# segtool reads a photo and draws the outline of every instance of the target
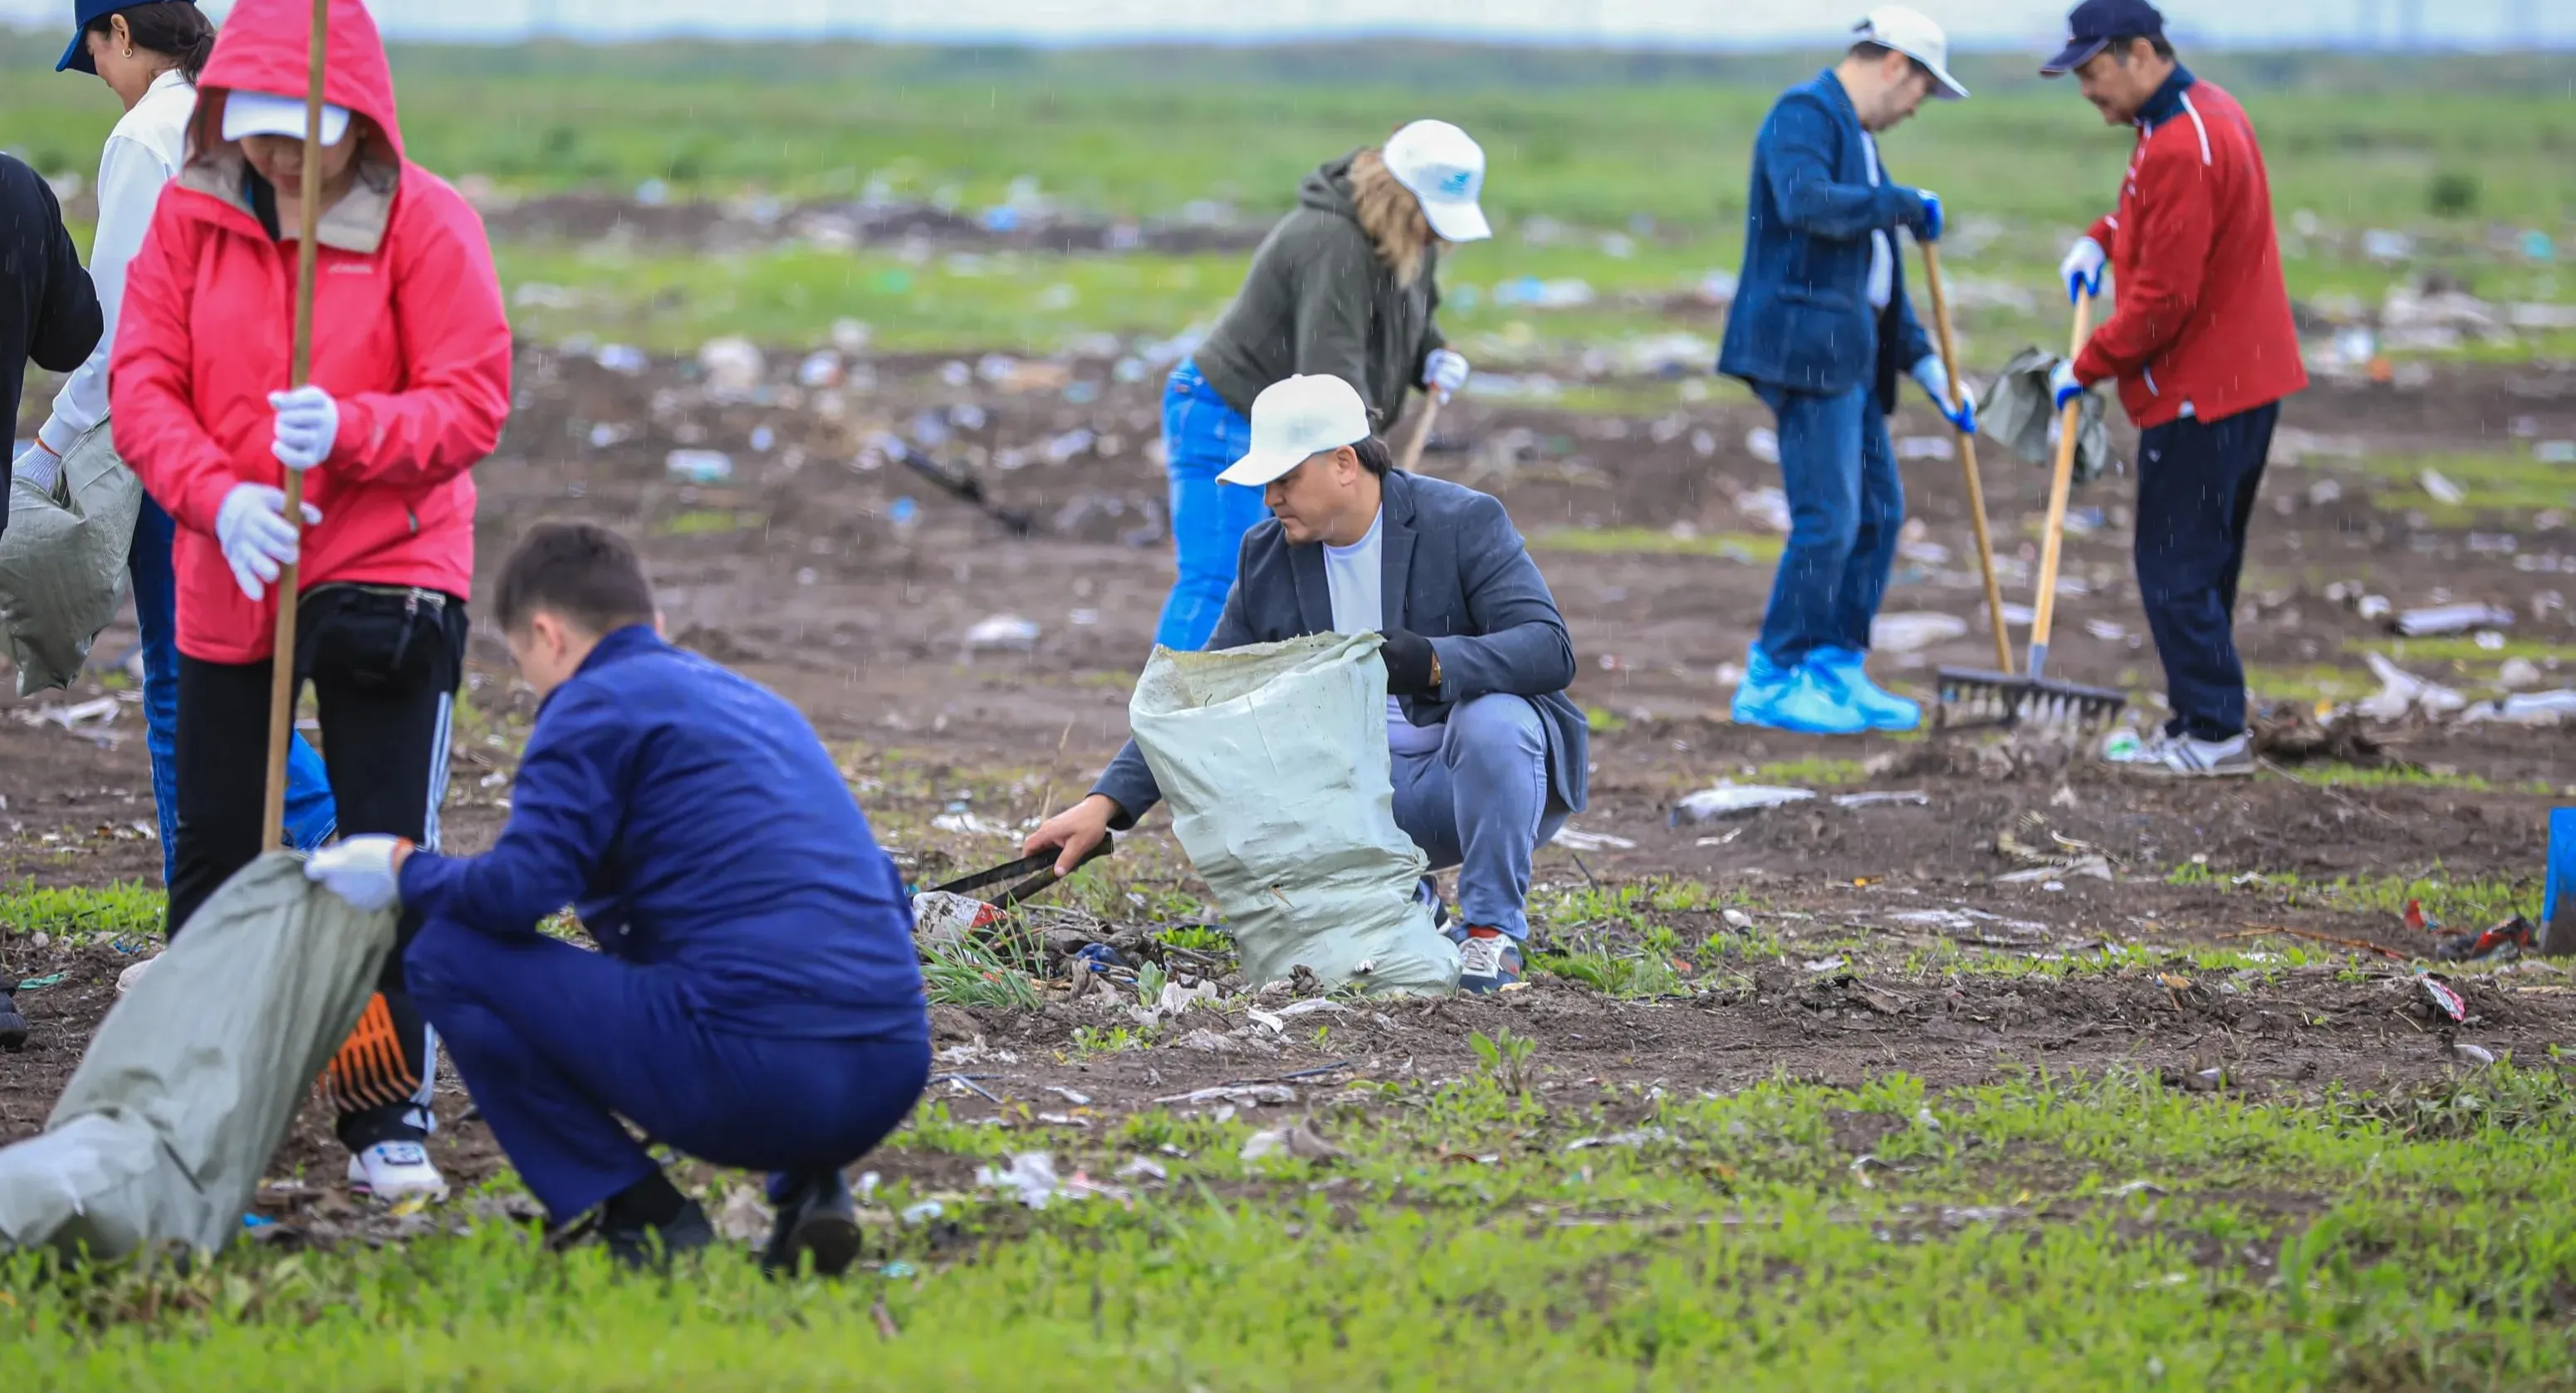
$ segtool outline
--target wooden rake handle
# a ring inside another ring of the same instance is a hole
[[[298,257],[290,387],[300,387],[309,383],[318,256],[317,242],[322,183],[322,127],[329,0],[313,0],[308,50],[308,80],[300,194]],[[273,641],[266,780],[262,816],[262,847],[268,851],[283,850],[288,757],[298,685],[294,677],[299,569],[295,561],[282,565],[274,591],[277,607]],[[303,525],[303,470],[284,470],[285,519],[300,544]]]
[[[2083,404],[2080,395],[2067,403],[2060,416],[2060,435],[2054,465],[2029,650],[2029,675],[2034,681],[2044,677],[2044,668],[2052,631],[2065,516],[2069,498]],[[2075,306],[2069,360],[2079,356],[2090,336],[2093,301],[2090,291],[2080,292]]]
[[[1440,392],[1426,389],[1423,408],[1419,414],[1418,422],[1403,448],[1397,465],[1405,473],[1418,473],[1419,462],[1430,439],[1444,400]]]
[[[1991,536],[1973,435],[1961,429],[1955,432],[1962,462],[1968,503],[1996,653],[1997,672],[2008,673],[2013,669],[2012,648],[2003,610]],[[1935,242],[1918,242],[1925,264],[1928,293],[1933,307],[1938,347],[1948,381],[1949,407],[1954,416],[1961,404],[1962,391],[1953,325]]]

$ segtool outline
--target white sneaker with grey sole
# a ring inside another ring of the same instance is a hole
[[[2248,735],[2242,732],[2228,740],[2212,742],[2188,736],[2172,737],[2142,753],[2143,757],[2127,766],[2149,776],[2167,778],[2243,777],[2255,774],[2257,766]]]
[[[446,1180],[428,1156],[425,1147],[416,1141],[397,1140],[376,1143],[352,1154],[348,1164],[348,1182],[353,1190],[366,1191],[381,1202],[392,1203],[415,1197],[443,1200],[449,1191]]]

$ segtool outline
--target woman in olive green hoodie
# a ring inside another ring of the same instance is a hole
[[[1162,408],[1179,576],[1160,617],[1156,642],[1183,651],[1204,647],[1232,586],[1242,535],[1268,515],[1259,490],[1216,482],[1216,475],[1249,452],[1251,403],[1266,386],[1296,374],[1339,375],[1357,388],[1381,430],[1399,415],[1406,391],[1417,385],[1446,397],[1467,380],[1467,361],[1446,347],[1435,322],[1439,247],[1491,236],[1477,202],[1485,169],[1482,151],[1463,131],[1442,121],[1417,121],[1399,130],[1383,146],[1361,149],[1321,166],[1302,181],[1298,205],[1258,248],[1238,296],[1209,337],[1169,378]]]

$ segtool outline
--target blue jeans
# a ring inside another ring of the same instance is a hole
[[[1459,919],[1467,925],[1497,928],[1517,941],[1527,939],[1526,900],[1535,848],[1555,836],[1570,812],[1550,794],[1546,729],[1535,706],[1523,697],[1490,693],[1451,708],[1439,750],[1417,755],[1397,754],[1391,759],[1395,817],[1399,826],[1429,858],[1433,871],[1458,866]]]
[[[2230,739],[2246,730],[2245,674],[2233,638],[2233,616],[2247,537],[2279,412],[2275,403],[2212,422],[2186,417],[2142,431],[2133,555],[2142,605],[2167,678],[2168,701],[2174,713],[2166,732],[2211,741]]]
[[[176,842],[176,759],[179,655],[176,644],[176,599],[173,561],[174,523],[148,494],[142,501],[128,560],[144,669],[143,684],[147,742],[166,886],[173,871]],[[336,810],[321,757],[298,734],[290,744],[285,816],[289,841],[300,850],[312,850],[336,832]]]
[[[533,934],[505,938],[435,918],[424,925],[403,959],[408,986],[520,1177],[556,1222],[566,1222],[658,1171],[657,1162],[619,1119],[629,1119],[653,1140],[716,1165],[803,1177],[842,1168],[868,1152],[899,1125],[925,1088],[931,1060],[926,1015],[917,1034],[846,1039],[769,1038],[709,1025],[696,1007],[694,974],[674,964],[643,964]]]
[[[1890,576],[1904,516],[1902,485],[1887,430],[1873,390],[1865,385],[1834,396],[1793,391],[1758,383],[1754,390],[1777,417],[1783,487],[1790,506],[1792,529],[1775,577],[1759,640],[1772,662],[1783,669],[1796,667],[1816,648],[1836,646],[1864,652]]]
[[[1250,423],[1208,385],[1192,361],[1184,361],[1169,376],[1163,402],[1164,440],[1168,461],[1171,523],[1179,574],[1161,613],[1155,642],[1175,650],[1196,651],[1205,647],[1216,626],[1235,577],[1243,534],[1270,516],[1261,489],[1217,482],[1216,476],[1250,451]]]

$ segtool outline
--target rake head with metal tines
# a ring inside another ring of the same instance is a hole
[[[2107,727],[2127,704],[2125,693],[2017,674],[1946,668],[1937,670],[1939,699],[1934,724],[1940,729],[1968,729],[2025,725],[2086,731]]]

